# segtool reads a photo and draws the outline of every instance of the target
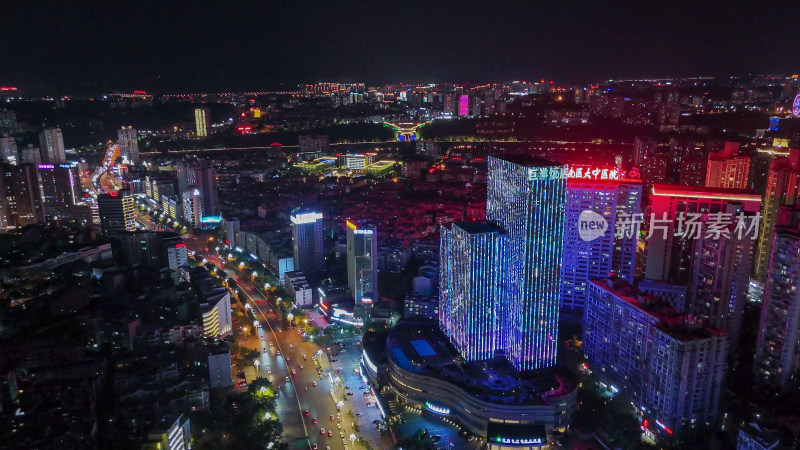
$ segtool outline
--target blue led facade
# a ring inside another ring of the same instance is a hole
[[[561,276],[562,248],[564,229],[567,166],[532,157],[490,157],[488,163],[487,219],[496,223],[508,234],[508,287],[504,303],[507,320],[507,356],[513,365],[523,371],[550,367],[556,363]]]
[[[495,351],[507,348],[504,338],[505,316],[503,309],[507,254],[507,236],[497,227],[482,223],[466,222],[452,225],[450,229],[443,227],[441,232],[440,328],[466,361],[483,360],[493,358]]]

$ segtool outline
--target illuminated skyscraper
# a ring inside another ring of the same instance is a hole
[[[508,317],[503,309],[506,298],[508,250],[507,237],[498,226],[476,222],[462,222],[441,228],[440,263],[440,292],[439,323],[442,330],[466,361],[491,359],[498,350],[506,350],[508,343]]]
[[[7,187],[7,196],[6,200],[10,214],[13,219],[13,224],[18,228],[37,223],[42,223],[45,221],[41,190],[37,174],[37,169],[34,165],[25,163],[8,168]]]
[[[722,151],[708,154],[708,159],[705,186],[712,187],[746,189],[748,185],[751,162],[751,157],[747,156],[739,155],[739,144],[735,142],[726,142]]]
[[[509,324],[508,358],[520,371],[551,367],[556,361],[561,280],[562,246],[564,234],[567,166],[534,157],[520,156],[490,157],[488,164],[487,220],[496,222],[508,236],[509,244],[509,287],[507,300]]]
[[[762,219],[759,236],[754,274],[759,281],[765,280],[769,266],[773,235],[773,229],[779,208],[783,205],[788,206],[796,205],[800,196],[800,149],[791,149],[788,157],[775,158],[770,161],[770,166],[763,200]]]
[[[307,279],[312,285],[318,282],[320,274],[325,265],[323,249],[323,231],[322,214],[316,211],[299,208],[295,208],[290,217],[293,233],[293,249],[295,270],[301,271],[305,274]]]
[[[30,143],[27,147],[22,149],[21,158],[21,163],[28,163],[37,166],[42,163],[42,157],[41,152],[39,148],[35,147]]]
[[[584,180],[577,177],[567,180],[567,195],[562,274],[561,305],[562,313],[578,313],[582,317],[583,309],[585,305],[587,284],[591,279],[608,277],[611,272],[629,283],[633,282],[638,235],[633,232],[626,236],[615,237],[617,219],[630,220],[631,215],[641,213],[642,184],[640,180]],[[581,237],[581,227],[588,227],[593,219],[598,222],[594,225],[603,226],[603,234],[593,239],[587,240]],[[591,213],[597,214],[592,220]],[[593,170],[590,166],[587,170]]]
[[[118,233],[124,231],[135,231],[134,200],[131,191],[127,189],[122,189],[120,191],[108,194],[101,194],[97,196],[97,202],[101,223],[101,230],[104,235],[109,235]]]
[[[183,206],[184,220],[190,224],[194,228],[200,228],[204,212],[202,196],[200,189],[196,186],[191,186],[182,194]]]
[[[755,363],[756,381],[775,391],[796,391],[800,380],[800,300],[800,210],[783,207],[777,212],[768,271],[766,278],[759,333],[757,342]]]
[[[200,190],[203,204],[203,216],[212,216],[218,214],[218,199],[216,173],[216,169],[205,160],[201,160],[194,168],[195,178],[197,186]]]
[[[77,176],[73,167],[67,164],[54,165],[50,164],[42,164],[37,167],[37,172],[43,206],[45,217],[50,218],[65,218],[69,216],[72,208],[78,201],[79,189],[77,185]]]
[[[60,128],[49,128],[41,131],[39,136],[43,162],[51,164],[57,164],[66,162],[66,155],[62,133]]]
[[[646,263],[645,278],[689,285],[692,273],[692,264],[696,257],[695,234],[692,230],[705,229],[702,225],[711,220],[709,214],[730,214],[729,219],[735,222],[739,213],[755,214],[759,212],[761,207],[761,196],[751,190],[713,188],[699,188],[676,185],[654,185],[650,196],[648,209],[649,213],[647,226],[651,235],[646,239]],[[695,228],[687,222],[692,218],[702,226]]]
[[[365,221],[354,221],[346,220],[348,287],[357,305],[371,305],[378,296],[378,269],[377,230],[376,226]]]
[[[118,143],[120,150],[120,154],[124,161],[130,164],[139,164],[139,152],[137,131],[131,127],[123,127],[118,130]]]
[[[583,351],[592,370],[611,386],[612,391],[618,390],[628,395],[639,412],[653,424],[651,430],[662,433],[664,437],[682,432],[682,428],[690,423],[711,421],[716,417],[724,374],[728,343],[726,333],[703,325],[694,317],[677,314],[665,301],[639,292],[619,279],[602,279],[589,282],[583,337]]]
[[[195,108],[194,113],[195,119],[196,133],[196,137],[200,138],[209,136],[211,134],[210,125],[211,125],[210,118],[210,112],[209,108]]]

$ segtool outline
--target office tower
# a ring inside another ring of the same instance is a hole
[[[556,361],[562,257],[562,246],[564,231],[564,208],[566,200],[566,177],[569,167],[535,157],[519,156],[490,157],[488,161],[487,220],[496,222],[509,236],[509,275],[508,316],[510,320],[508,358],[517,368],[523,371],[551,367]]]
[[[210,112],[209,108],[195,108],[194,113],[195,118],[196,136],[197,138],[208,137],[211,133],[210,125],[211,126]]]
[[[322,214],[315,211],[301,208],[297,208],[292,211],[290,218],[293,232],[293,250],[295,270],[303,272],[312,285],[318,283],[320,274],[325,265],[323,247],[323,233]]]
[[[35,167],[42,163],[42,157],[40,149],[35,147],[31,144],[29,144],[28,147],[23,149],[22,152],[21,159],[22,163],[33,164]]]
[[[233,217],[229,219],[224,219],[223,226],[223,231],[224,229],[226,243],[234,243],[236,238],[236,234],[241,230],[241,225],[238,217]]]
[[[695,258],[695,242],[698,234],[706,233],[709,221],[718,222],[727,219],[736,223],[739,213],[756,214],[761,210],[761,196],[749,190],[714,188],[699,188],[675,185],[654,185],[649,200],[647,223],[648,235],[646,242],[646,259],[645,278],[666,281],[679,284],[689,284],[692,272],[691,265]]]
[[[755,368],[757,382],[774,391],[796,391],[800,378],[798,372],[800,364],[800,210],[783,207],[777,212],[768,271],[766,277],[759,332],[756,349]]]
[[[668,304],[655,297],[639,293],[626,283],[616,279],[593,280],[590,284],[584,324],[583,350],[590,368],[607,382],[630,397],[641,414],[655,425],[652,429],[667,435],[680,434],[685,424],[710,422],[716,417],[723,379],[727,345],[726,333],[703,325],[691,316],[677,315]]]
[[[169,177],[159,177],[151,180],[151,191],[152,197],[157,203],[161,204],[164,197],[171,197],[176,195],[175,188],[175,184],[173,179]]]
[[[113,235],[125,231],[135,231],[134,200],[131,191],[127,189],[123,189],[116,192],[105,194],[101,194],[97,196],[97,202],[101,223],[101,230],[103,235]]]
[[[118,130],[118,143],[120,150],[120,154],[124,162],[135,165],[140,163],[139,157],[138,138],[136,130],[129,126],[130,127],[123,127]]]
[[[18,150],[16,142],[14,138],[4,134],[0,139],[0,162],[5,162],[12,165],[16,165],[19,159]]]
[[[182,280],[188,281],[188,273],[189,269],[188,260],[188,252],[185,244],[180,236],[176,235],[170,236],[163,233],[160,237],[160,245],[165,265],[172,273],[173,283],[178,284]]]
[[[463,222],[454,224],[449,228],[441,227],[440,262],[441,280],[439,306],[439,327],[466,361],[493,359],[495,352],[505,350],[510,342],[506,341],[508,317],[504,310],[507,270],[508,246],[507,237],[499,227],[491,224],[476,222]]]
[[[766,278],[771,251],[773,235],[773,229],[779,208],[783,205],[789,206],[796,205],[800,196],[800,149],[791,149],[787,157],[779,157],[771,160],[766,186],[763,198],[762,220],[759,232],[759,238],[754,274],[756,279],[763,282]]]
[[[734,350],[738,345],[744,307],[746,302],[752,266],[752,261],[755,244],[755,234],[758,225],[756,216],[743,217],[744,227],[749,233],[740,233],[735,229],[736,225],[732,224],[722,229],[720,235],[702,233],[695,242],[695,253],[688,299],[688,312],[709,326],[727,331],[729,336],[729,347]]]
[[[617,180],[586,180],[576,177],[567,179],[567,200],[565,210],[565,219],[561,295],[561,313],[577,313],[582,317],[583,309],[585,305],[587,284],[590,279],[607,277],[612,272],[629,283],[633,283],[638,234],[633,231],[622,236],[615,233],[618,220],[629,221],[635,216],[641,214],[642,185],[640,180],[621,181]],[[602,234],[597,236],[580,236],[591,227],[594,231],[596,225],[602,227]],[[588,166],[587,171],[594,170]]]
[[[79,188],[77,185],[77,177],[72,166],[65,164],[58,165],[46,164],[37,165],[37,173],[45,217],[56,219],[69,217],[73,206],[79,201]]]
[[[199,228],[202,222],[202,218],[204,213],[202,197],[200,189],[195,186],[190,186],[182,195],[184,220],[194,228]]]
[[[178,192],[182,193],[186,191],[190,186],[197,185],[197,181],[193,162],[185,160],[183,161],[179,161],[176,165],[176,171],[178,187]]]
[[[346,220],[348,287],[357,305],[370,305],[378,298],[378,274],[377,227],[373,224],[363,220],[357,221]]]
[[[197,186],[200,190],[203,203],[204,216],[213,216],[218,214],[218,201],[216,171],[207,161],[201,160],[194,168]]]
[[[66,163],[66,156],[62,133],[60,128],[49,128],[41,131],[39,137],[43,162],[51,164]]]
[[[743,156],[739,154],[739,144],[735,142],[726,142],[722,151],[714,153],[709,153],[708,157],[705,184],[708,187],[746,189],[748,186],[750,173],[751,157],[747,156]]]

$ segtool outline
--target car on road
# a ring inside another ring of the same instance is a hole
[[[299,369],[303,369],[304,368],[302,363],[301,365],[300,363],[299,368]]]
[[[312,423],[317,423],[318,421],[318,420],[315,416],[312,420]]]
[[[363,414],[361,413],[356,413],[356,416],[359,417],[363,416]]]
[[[329,436],[327,437],[332,437],[332,431],[328,431],[327,435]]]
[[[278,357],[279,356],[281,355],[281,351],[279,349],[277,352]],[[270,345],[272,345],[271,343]]]
[[[310,414],[308,410],[304,410],[303,414],[305,415],[303,416],[309,416]]]
[[[272,347],[274,346],[273,342],[269,342],[269,346]]]
[[[292,375],[296,375],[296,371],[295,369],[291,369],[293,370],[291,371]]]
[[[355,395],[351,392],[347,392],[346,395],[350,396]]]
[[[285,378],[286,383],[287,382],[291,381],[290,380],[290,379],[287,375]]]
[[[265,340],[265,336],[260,336],[261,341],[262,340]]]
[[[352,388],[349,386],[345,386],[345,388],[346,390],[350,390]]]
[[[315,443],[313,443],[311,448],[313,449],[311,450],[318,450],[318,445]]]
[[[330,420],[333,421],[334,419],[334,415],[330,415]]]
[[[315,380],[314,382],[313,380],[312,384],[315,388],[317,386],[317,382]]]
[[[303,359],[306,360],[307,360],[307,355],[303,355]]]
[[[320,433],[322,435],[326,434],[326,432],[325,428],[321,428]]]

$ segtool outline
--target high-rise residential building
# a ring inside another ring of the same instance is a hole
[[[707,168],[705,182],[705,186],[710,187],[744,189],[748,188],[750,175],[751,157],[745,156],[739,154],[739,144],[735,142],[725,142],[723,150],[719,152],[708,154]]]
[[[16,165],[19,160],[18,148],[16,142],[14,138],[4,134],[0,139],[0,162],[5,162],[12,165]]]
[[[210,108],[195,108],[194,112],[196,133],[196,137],[200,138],[204,137],[208,137],[211,133],[211,129]]]
[[[561,276],[562,246],[564,231],[564,209],[566,201],[566,180],[568,166],[530,156],[489,156],[486,219],[499,225],[509,237],[509,294],[507,298],[510,342],[507,355],[510,362],[523,371],[550,367],[556,363]]]
[[[123,189],[116,192],[98,195],[97,200],[98,210],[101,222],[101,230],[104,235],[111,235],[126,231],[135,231],[134,200],[131,190]]]
[[[41,131],[39,137],[43,162],[51,164],[66,163],[66,156],[64,143],[62,133],[60,128],[49,128]]]
[[[79,182],[77,174],[72,166],[67,164],[54,165],[52,164],[41,164],[37,166],[37,173],[45,217],[56,219],[69,217],[74,205],[79,201],[79,195],[80,189],[78,185]]]
[[[439,322],[440,328],[466,361],[493,359],[497,351],[505,351],[509,344],[507,340],[509,317],[504,309],[507,289],[508,236],[496,225],[478,222],[462,222],[441,228]]]
[[[22,149],[21,156],[21,162],[24,163],[33,164],[35,167],[42,163],[42,156],[41,152],[39,148],[35,147],[31,144],[29,144],[28,147]]]
[[[293,232],[293,250],[295,270],[303,272],[308,280],[313,285],[318,283],[321,272],[325,266],[323,247],[323,231],[322,214],[316,211],[302,208],[297,208],[292,211],[290,218]]]
[[[140,163],[139,154],[137,129],[136,130],[129,126],[127,127],[123,127],[118,130],[118,143],[120,151],[120,155],[126,163],[135,165]]]
[[[202,197],[200,189],[195,186],[190,186],[182,195],[184,220],[194,228],[200,228],[204,211]]]
[[[178,187],[178,192],[182,193],[186,191],[189,186],[197,185],[197,180],[194,168],[194,162],[186,160],[177,162],[176,167],[176,171]]]
[[[678,184],[689,186],[705,186],[705,184],[707,173],[707,159],[705,155],[693,153],[683,157],[681,162],[680,171],[678,179]]]
[[[739,428],[736,450],[773,450],[778,448],[780,444],[780,440],[764,430],[756,423],[743,424],[740,430]]]
[[[470,112],[470,99],[469,95],[460,95],[458,101],[458,116],[468,116]]]
[[[563,261],[561,268],[561,312],[582,314],[585,305],[587,285],[590,279],[607,277],[612,273],[630,283],[633,283],[638,236],[636,232],[625,233],[616,233],[617,220],[631,220],[641,214],[642,189],[641,180],[585,180],[581,178],[569,178],[567,182],[567,198],[565,210],[565,219]],[[586,235],[587,231],[598,231],[591,236]],[[589,166],[588,171],[594,170]]]
[[[364,220],[347,220],[346,223],[348,287],[354,299],[356,305],[372,305],[378,297],[378,270],[377,227],[373,224]]]
[[[716,417],[723,380],[728,338],[725,332],[705,326],[691,316],[679,316],[668,304],[655,297],[637,292],[629,285],[618,279],[593,280],[590,284],[584,324],[583,350],[590,368],[610,385],[612,390],[620,390],[631,398],[635,407],[653,425],[650,430],[665,436],[680,434],[689,424],[710,422]]]
[[[219,212],[216,173],[216,169],[205,160],[201,160],[194,168],[196,182],[197,186],[200,190],[203,204],[203,211],[205,216],[215,216]]]
[[[646,259],[645,278],[689,285],[692,272],[691,266],[696,254],[695,242],[698,234],[706,233],[709,228],[709,221],[718,224],[736,222],[740,214],[758,214],[761,207],[761,196],[749,190],[714,188],[702,188],[674,185],[654,185],[649,200],[647,220]]]
[[[765,283],[760,326],[756,349],[755,368],[757,382],[775,391],[795,391],[800,383],[800,210],[783,207],[778,212],[773,233],[771,254]]]
[[[5,218],[6,227],[15,227],[19,228],[36,223],[43,223],[45,220],[41,189],[39,183],[36,166],[24,163],[16,166],[8,165],[3,168],[3,177],[2,195],[3,211]]]
[[[763,200],[762,218],[757,249],[754,274],[756,279],[763,282],[766,277],[769,266],[773,235],[773,229],[780,205],[791,206],[798,204],[800,197],[800,149],[791,149],[787,157],[778,157],[771,160]]]
[[[745,232],[739,233],[736,229],[737,224],[733,223],[721,229],[719,235],[702,233],[695,242],[695,254],[692,266],[692,279],[689,285],[687,311],[709,326],[727,331],[729,336],[729,346],[732,350],[737,348],[752,269],[752,260],[756,241],[755,236],[758,225],[757,218],[751,215],[741,218]]]

